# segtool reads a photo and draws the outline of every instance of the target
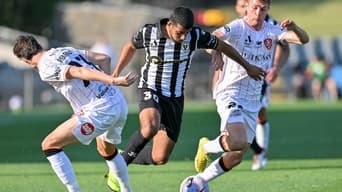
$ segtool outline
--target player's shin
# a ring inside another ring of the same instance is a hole
[[[150,146],[145,146],[133,161],[132,163],[135,164],[146,165],[150,165],[154,164],[152,157],[152,147]]]
[[[63,184],[67,187],[68,191],[69,192],[79,192],[81,191],[75,174],[71,163],[69,159],[66,155],[63,150],[59,149],[50,149],[44,151],[46,157],[50,163],[51,166],[54,171]]]
[[[139,130],[132,135],[129,142],[122,155],[123,155],[124,158],[128,166],[134,159],[135,159],[140,152],[145,146],[149,141],[149,139],[144,138]]]
[[[106,162],[109,168],[110,172],[109,174],[113,174],[113,175],[118,182],[120,186],[120,192],[130,192],[132,191],[129,180],[127,165],[123,158],[119,153],[115,153],[110,157],[106,157]]]

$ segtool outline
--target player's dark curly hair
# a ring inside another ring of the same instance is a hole
[[[193,27],[194,23],[194,17],[193,13],[189,8],[183,7],[178,7],[174,9],[173,12],[170,17],[170,21],[174,24],[179,24],[185,28],[185,29],[189,29]]]
[[[13,53],[19,58],[24,58],[30,60],[32,59],[32,57],[43,50],[42,47],[34,37],[30,35],[19,35],[15,41],[13,48]]]

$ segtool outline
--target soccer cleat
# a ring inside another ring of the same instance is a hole
[[[266,167],[267,163],[267,158],[265,157],[265,153],[263,152],[259,154],[255,154],[253,157],[253,163],[251,169],[254,171],[260,170],[261,169],[265,167]]]
[[[120,185],[117,179],[111,171],[109,171],[107,175],[107,185],[110,190],[114,192],[120,192]]]
[[[205,137],[203,137],[199,140],[198,149],[195,158],[194,162],[195,166],[195,169],[198,173],[203,172],[206,167],[209,160],[209,155],[205,152],[203,148],[204,144],[208,143],[209,141],[209,139]]]

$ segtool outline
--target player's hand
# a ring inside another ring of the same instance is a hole
[[[297,27],[296,23],[292,20],[288,19],[284,19],[286,20],[283,20],[280,24],[281,27],[288,30],[293,30]]]
[[[138,77],[138,75],[136,73],[130,72],[124,76],[120,76],[116,77],[113,78],[112,83],[114,85],[122,86],[126,87],[129,86],[135,82]]]
[[[267,73],[265,79],[266,81],[272,83],[277,79],[278,75],[278,70],[279,72],[278,68],[274,67],[272,67]]]
[[[265,77],[266,73],[264,70],[254,65],[251,65],[251,64],[247,66],[246,69],[248,75],[253,79],[257,81],[261,80]]]

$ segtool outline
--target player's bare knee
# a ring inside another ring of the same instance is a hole
[[[247,143],[246,140],[241,139],[237,138],[235,138],[227,136],[222,136],[221,142],[222,146],[225,151],[240,151],[246,148],[247,147]]]
[[[104,157],[104,156],[108,156],[114,153],[114,150],[112,149],[106,149],[101,147],[97,147],[97,150],[100,155]]]
[[[53,144],[54,142],[49,138],[46,137],[42,142],[41,145],[41,149],[44,151],[49,149],[58,148],[54,145]]]
[[[156,156],[152,156],[153,162],[155,165],[163,165],[167,163],[168,161],[168,157],[158,155]]]
[[[156,126],[148,125],[146,126],[142,126],[140,131],[144,138],[151,139],[152,139],[155,134],[157,133],[158,129]]]
[[[234,151],[239,151],[244,150],[247,145],[247,142],[243,142],[239,141],[237,142],[232,142],[230,146],[231,146],[231,150]]]

